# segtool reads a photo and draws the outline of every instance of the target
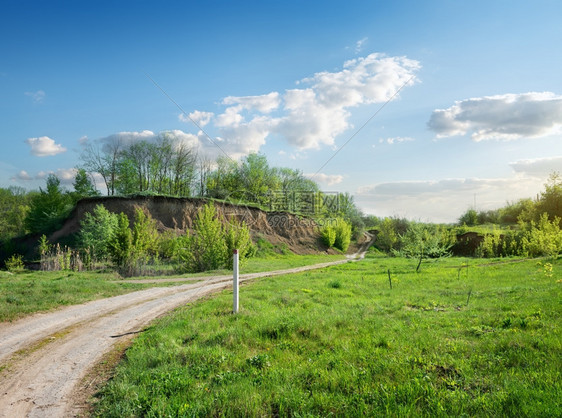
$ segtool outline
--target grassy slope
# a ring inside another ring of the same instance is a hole
[[[234,317],[231,313],[231,292],[226,291],[217,296],[181,309],[161,320],[137,339],[111,381],[99,395],[97,414],[105,416],[181,416],[204,415],[252,416],[275,415],[346,415],[351,416],[387,414],[410,415],[516,415],[521,416],[560,415],[562,394],[562,283],[562,261],[555,261],[552,278],[537,266],[536,261],[487,265],[491,260],[448,259],[422,265],[422,273],[415,274],[415,261],[372,257],[364,261],[296,275],[263,279],[241,289],[241,312]],[[391,268],[394,289],[389,289],[387,271]],[[468,261],[470,267],[459,268]]]
[[[113,296],[149,287],[156,286],[152,284],[142,284],[118,283],[119,275],[112,273],[58,271],[60,272],[34,272],[28,271],[12,275],[6,272],[0,272],[0,322],[13,320],[31,313],[48,310],[62,306],[82,303],[91,300]],[[258,258],[250,259],[240,272],[244,273],[281,269],[338,260],[344,256],[311,255],[307,256],[288,255],[280,257],[270,256],[266,258]],[[205,273],[208,274],[230,274],[225,270]],[[203,274],[189,274],[176,277],[197,277]],[[176,285],[179,283],[166,283],[162,285]]]

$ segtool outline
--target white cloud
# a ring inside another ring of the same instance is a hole
[[[390,137],[392,138],[387,138],[386,141],[389,145],[390,144],[405,142],[414,141],[414,139],[410,137]]]
[[[318,149],[324,146],[334,146],[335,138],[350,128],[350,109],[358,106],[388,101],[406,83],[411,86],[416,80],[412,77],[420,67],[419,62],[402,57],[390,57],[374,53],[362,58],[355,59],[345,62],[341,71],[331,72],[320,72],[298,82],[304,88],[290,89],[281,94],[277,92],[254,96],[229,96],[220,101],[225,108],[221,113],[214,115],[208,112],[195,111],[190,115],[205,115],[206,119],[215,128],[222,147],[237,156],[259,150],[270,137],[281,138],[299,150]]]
[[[356,42],[355,49],[355,51],[357,54],[361,52],[365,43],[369,40],[367,39],[369,38],[365,37]]]
[[[211,120],[215,113],[209,112],[204,112],[196,110],[196,111],[192,112],[187,116],[183,113],[179,115],[180,122],[181,121],[190,123],[194,121],[199,127],[203,127],[207,125]]]
[[[495,139],[511,140],[524,137],[533,138],[546,136],[559,132],[562,125],[562,97],[550,92],[530,92],[521,94],[508,94],[482,97],[458,101],[448,109],[439,109],[434,111],[428,123],[429,128],[435,132],[438,137],[449,137],[471,133],[471,138],[476,141]]]
[[[71,168],[69,169],[58,169],[55,171],[40,171],[35,175],[34,179],[39,180],[45,179],[51,174],[56,175],[59,179],[63,185],[73,185],[77,172],[77,168]]]
[[[13,180],[29,181],[33,180],[33,177],[28,174],[27,171],[23,170],[20,171],[20,172],[10,179]]]
[[[263,113],[269,113],[278,108],[280,104],[279,92],[273,92],[264,95],[239,97],[229,96],[223,99],[222,104],[230,106],[233,105],[240,110],[244,109],[247,110],[254,110]]]
[[[46,94],[43,90],[39,90],[35,92],[25,92],[24,94],[29,97],[31,97],[34,103],[42,103],[44,100],[46,96]]]
[[[43,157],[48,156],[53,156],[62,153],[66,152],[66,148],[59,144],[56,144],[54,140],[46,136],[35,138],[28,138],[25,142],[31,146],[31,154],[35,156]]]
[[[343,181],[344,177],[343,175],[330,175],[322,173],[318,173],[314,174],[310,173],[312,174],[305,174],[305,176],[314,181],[317,182],[321,183],[326,184],[329,186],[341,183]]]
[[[511,178],[482,179],[478,178],[458,178],[433,181],[406,181],[382,183],[360,188],[355,197],[358,204],[365,212],[374,214],[378,216],[401,216],[409,218],[439,222],[455,222],[468,208],[473,206],[476,201],[476,210],[488,210],[498,208],[506,204],[506,202],[534,196],[541,187],[544,180],[518,175]]]
[[[562,174],[562,156],[552,157],[520,160],[510,163],[510,165],[516,173],[520,173],[529,176],[545,179],[554,171]]]

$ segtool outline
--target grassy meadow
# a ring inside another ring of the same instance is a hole
[[[489,260],[449,258],[424,262],[420,272],[415,274],[416,260],[390,258],[371,253],[366,260],[299,274],[260,279],[241,288],[239,315],[231,315],[232,293],[228,291],[189,305],[159,320],[137,338],[107,385],[98,394],[94,403],[96,416],[359,416],[363,415],[480,416],[558,416],[562,415],[562,260]]]
[[[0,271],[0,322],[11,321],[32,313],[49,310],[62,306],[83,303],[91,300],[114,296],[149,287],[155,287],[154,283],[141,284],[124,282],[117,273],[109,271],[85,272],[61,271],[50,272],[30,271],[24,271],[14,274],[4,271]],[[248,259],[241,272],[249,273],[280,269],[284,269],[306,265],[338,260],[345,257],[341,255],[307,255],[303,256],[270,254],[266,256]],[[221,274],[232,274],[227,270],[219,270],[196,274],[169,275],[161,278],[181,277],[190,278]],[[164,283],[160,284],[166,286],[176,285],[181,283]],[[139,279],[153,279],[156,277],[139,277]]]

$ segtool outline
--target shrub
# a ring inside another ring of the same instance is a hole
[[[251,241],[249,229],[245,223],[234,219],[225,224],[223,219],[217,213],[213,203],[209,203],[200,209],[194,222],[194,232],[193,236],[186,235],[178,238],[176,257],[186,271],[198,272],[223,268],[232,268],[233,250],[238,249],[240,263],[244,263],[245,259],[255,254],[256,250]]]
[[[336,237],[336,232],[335,228],[331,225],[326,225],[320,230],[321,234],[322,242],[329,248],[333,247],[335,243]]]
[[[16,272],[20,272],[25,270],[25,266],[23,260],[23,256],[18,254],[13,254],[9,259],[5,261],[6,269],[10,272],[14,273]]]
[[[226,242],[227,250],[225,259],[225,263],[229,268],[233,268],[233,257],[232,257],[234,249],[238,249],[239,259],[239,264],[243,265],[248,257],[255,251],[250,237],[250,233],[246,223],[242,221],[241,223],[235,219],[232,219],[228,224],[226,228]]]
[[[79,245],[84,249],[88,249],[90,256],[95,259],[104,259],[108,257],[110,252],[109,247],[115,235],[118,225],[118,215],[108,211],[103,205],[98,204],[91,213],[86,213],[81,223],[81,228],[79,234]]]
[[[533,221],[529,223],[520,223],[526,230],[521,241],[522,251],[525,255],[534,256],[557,256],[562,249],[562,232],[560,228],[560,219],[556,216],[553,221],[549,221],[548,215],[546,212],[541,215],[538,224]]]
[[[336,237],[335,238],[334,247],[344,252],[348,249],[351,239],[352,228],[351,225],[342,219],[339,219],[335,227],[335,233]]]
[[[129,218],[123,213],[121,213],[118,218],[118,223],[117,228],[109,246],[109,250],[113,263],[119,268],[124,268],[132,263],[133,256],[132,233],[129,226]]]
[[[194,234],[190,239],[186,241],[186,248],[183,252],[182,258],[187,264],[188,270],[198,272],[217,269],[224,266],[227,253],[227,249],[222,222],[218,217],[213,202],[200,208],[194,223]]]
[[[135,218],[132,233],[132,246],[135,259],[146,263],[151,256],[158,256],[158,242],[159,236],[156,226],[156,222],[150,215],[146,215],[142,209],[138,208],[135,211]]]

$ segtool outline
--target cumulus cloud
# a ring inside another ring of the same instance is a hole
[[[345,62],[341,71],[329,72],[320,72],[297,82],[299,88],[289,89],[282,93],[276,92],[254,96],[229,96],[221,100],[221,105],[225,107],[221,112],[214,114],[197,110],[189,114],[199,116],[212,125],[222,146],[237,155],[243,155],[250,151],[257,151],[270,138],[282,139],[299,150],[314,149],[334,145],[336,137],[352,127],[349,122],[351,109],[359,106],[388,101],[405,84],[411,85],[416,81],[414,75],[420,68],[419,62],[403,57],[390,57],[376,53]]]
[[[66,148],[59,144],[56,144],[54,140],[46,136],[35,138],[29,138],[25,141],[31,148],[31,154],[35,156],[43,157],[48,156],[53,156],[62,153],[66,152]]]
[[[471,133],[471,138],[476,141],[495,139],[511,140],[524,137],[533,138],[542,137],[559,132],[562,125],[562,97],[550,92],[531,92],[520,94],[508,94],[473,98],[456,102],[451,108],[434,110],[428,123],[428,127],[436,133],[438,137],[449,137]]]
[[[366,212],[381,216],[400,216],[437,222],[455,222],[461,214],[474,205],[476,200],[476,210],[486,210],[498,208],[504,205],[508,202],[535,195],[542,185],[543,179],[521,176],[510,178],[483,179],[479,178],[457,178],[432,181],[405,181],[381,183],[360,188],[356,195],[356,201]]]
[[[516,173],[518,173],[534,177],[545,179],[553,172],[562,173],[562,156],[552,157],[520,160],[510,163],[510,165]]]
[[[215,113],[209,112],[204,112],[196,110],[196,111],[192,112],[187,116],[183,113],[179,115],[180,121],[187,122],[195,122],[198,126],[203,127],[207,125],[211,120]]]
[[[318,173],[314,174],[310,173],[312,174],[305,174],[306,177],[320,183],[326,184],[329,186],[341,183],[343,180],[344,176],[342,175],[330,175],[322,173]]]
[[[35,175],[34,179],[41,180],[47,178],[51,174],[55,175],[60,179],[61,184],[66,185],[73,185],[77,172],[77,168],[64,169],[60,168],[55,171],[40,171]]]
[[[22,170],[10,179],[16,181],[26,181],[24,182],[43,180],[47,178],[51,174],[56,175],[59,179],[63,185],[73,185],[77,172],[76,168],[65,169],[61,168],[54,171],[52,170],[48,171],[40,171],[33,175],[29,174],[26,170]]]
[[[10,179],[14,180],[29,181],[33,180],[33,177],[26,172],[28,171],[22,170]]]
[[[29,97],[31,97],[34,103],[42,103],[44,100],[46,96],[46,94],[43,90],[39,90],[35,92],[25,92],[24,94]]]

